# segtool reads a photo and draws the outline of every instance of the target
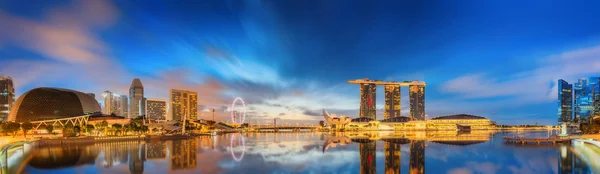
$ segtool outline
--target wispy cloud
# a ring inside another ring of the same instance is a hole
[[[529,71],[517,72],[508,75],[508,78],[498,78],[498,76],[493,74],[479,73],[470,74],[453,79],[443,84],[440,90],[445,93],[456,94],[463,98],[472,99],[499,97],[510,97],[510,101],[523,104],[532,103],[541,103],[550,102],[556,100],[558,88],[555,82],[559,79],[574,80],[578,78],[585,78],[600,73],[600,46],[596,46],[562,53],[541,59],[537,68]]]

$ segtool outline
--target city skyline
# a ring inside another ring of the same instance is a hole
[[[460,2],[446,5],[453,8],[440,8],[433,3],[421,2],[391,2],[385,5],[375,2],[346,2],[344,6],[332,6],[320,1],[296,2],[232,2],[210,1],[195,4],[175,3],[167,5],[157,3],[136,4],[132,2],[75,0],[67,2],[45,2],[38,5],[25,5],[17,0],[0,3],[0,22],[8,25],[0,30],[0,73],[13,77],[16,97],[36,87],[56,87],[95,93],[98,101],[103,104],[100,94],[106,90],[121,94],[128,94],[132,78],[140,78],[144,85],[144,97],[169,99],[169,89],[197,91],[199,108],[213,108],[224,111],[221,107],[230,105],[234,98],[241,97],[248,103],[248,117],[252,120],[270,120],[280,118],[288,122],[315,123],[322,119],[319,111],[324,108],[333,113],[355,117],[359,117],[360,89],[345,82],[349,79],[369,78],[394,81],[407,79],[427,82],[425,117],[463,113],[484,116],[501,124],[556,124],[556,101],[558,97],[558,79],[575,82],[582,77],[600,76],[600,31],[600,25],[589,21],[599,13],[594,7],[600,3],[593,1],[577,3],[555,2]],[[385,92],[379,92],[374,96],[375,110],[369,110],[379,120],[385,117]],[[410,116],[408,88],[400,91],[401,115]],[[226,120],[229,113],[221,112],[216,118]],[[211,118],[199,112],[200,119]],[[559,13],[554,10],[557,6],[563,7]],[[379,91],[385,91],[384,87],[377,87]],[[313,6],[319,13],[312,12]]]

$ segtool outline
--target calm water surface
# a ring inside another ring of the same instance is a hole
[[[359,133],[331,134],[327,133],[233,134],[211,137],[198,137],[194,139],[161,141],[100,143],[93,145],[85,145],[54,147],[40,147],[32,150],[31,156],[24,163],[23,173],[113,173],[271,173],[592,173],[593,167],[582,160],[582,152],[565,145],[521,145],[505,144],[502,140],[502,136],[514,135],[514,133],[426,133],[379,133],[375,134]],[[533,136],[547,136],[547,132],[526,133]]]

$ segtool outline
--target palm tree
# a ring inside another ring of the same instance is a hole
[[[32,129],[33,128],[33,124],[31,122],[27,121],[26,121],[21,124],[21,128],[23,131],[25,139],[26,138],[27,132],[28,131]]]
[[[115,134],[119,135],[116,133],[119,132],[120,133],[122,129],[123,128],[121,124],[116,123],[112,125],[112,127],[115,131]]]

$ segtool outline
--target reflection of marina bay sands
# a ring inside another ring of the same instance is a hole
[[[459,134],[455,132],[439,132],[427,133],[411,132],[399,134],[393,133],[345,133],[341,135],[336,135],[328,137],[323,148],[324,153],[328,148],[351,143],[357,143],[360,155],[360,170],[362,174],[372,174],[376,173],[376,141],[383,141],[384,145],[385,163],[384,173],[389,174],[397,174],[401,173],[401,145],[409,144],[410,148],[409,173],[414,174],[420,174],[425,173],[425,150],[426,142],[430,142],[447,145],[462,146],[470,145],[489,141],[489,131],[477,131],[467,134]]]
[[[349,80],[348,83],[353,84],[360,84],[360,106],[359,117],[364,117],[376,120],[376,86],[380,85],[384,86],[385,92],[385,96],[384,119],[400,117],[401,109],[401,95],[400,88],[403,86],[409,86],[410,108],[410,117],[417,120],[425,120],[425,89],[426,83],[419,81],[391,82],[387,82],[379,80],[370,80],[366,78],[365,79]]]

